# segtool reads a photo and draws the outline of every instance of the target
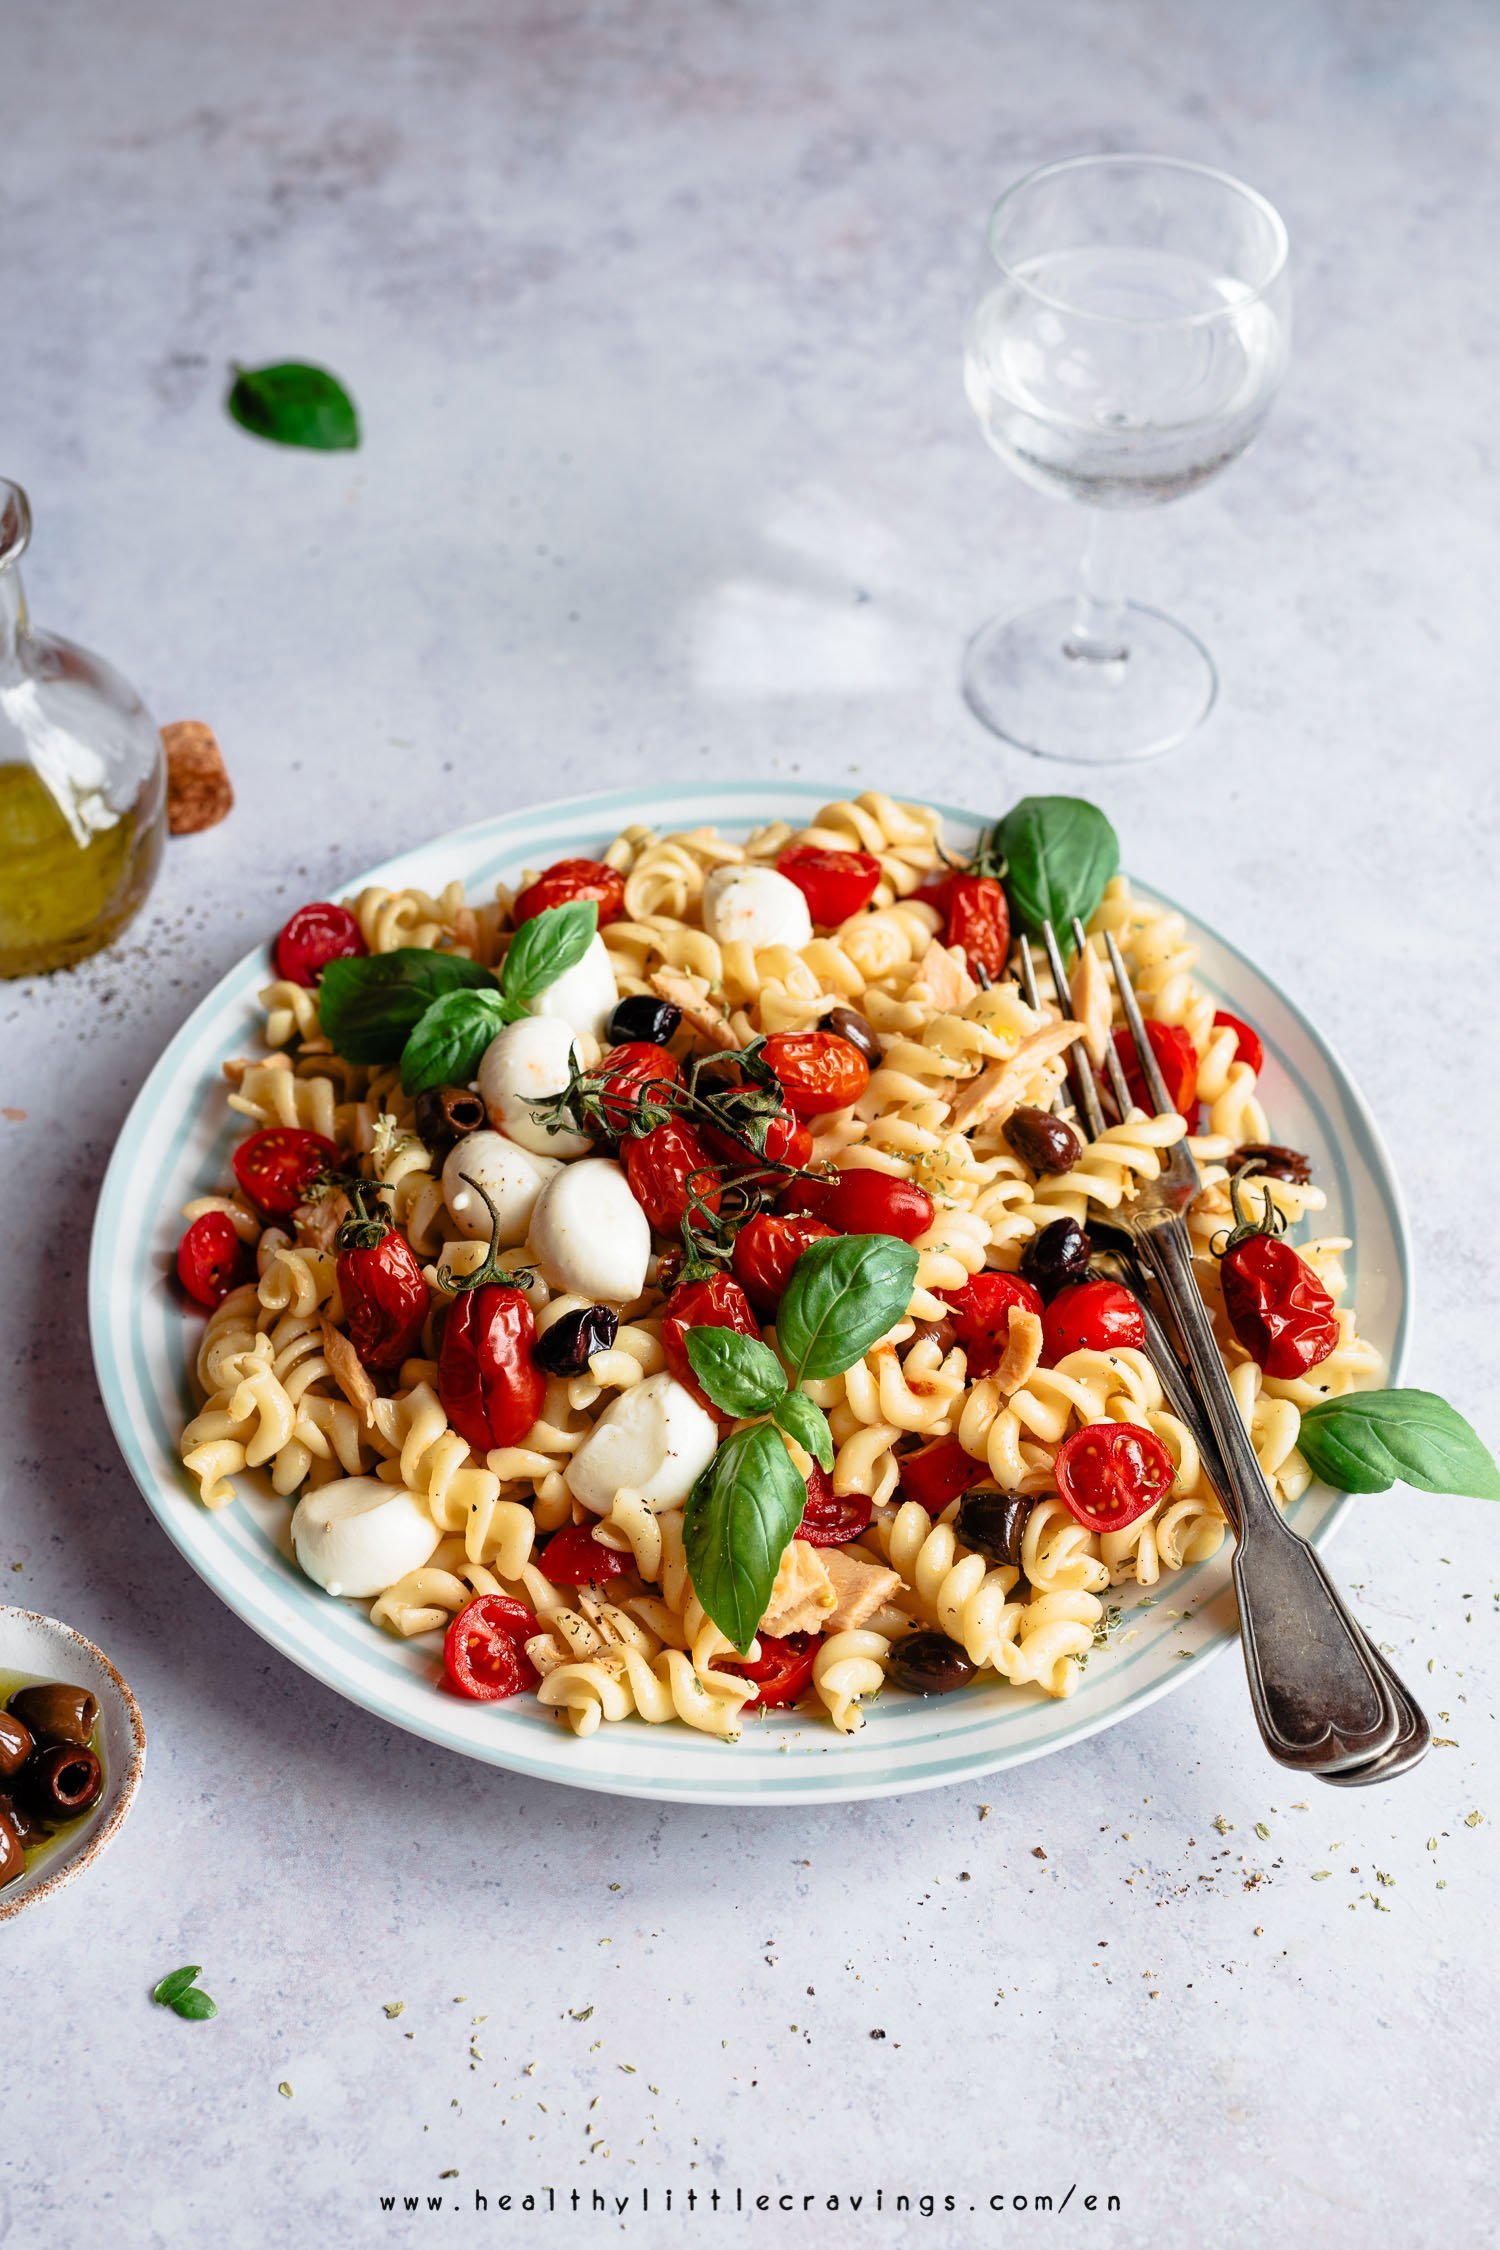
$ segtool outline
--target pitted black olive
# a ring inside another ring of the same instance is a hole
[[[651,994],[636,994],[620,1000],[609,1017],[605,1035],[608,1046],[637,1042],[666,1046],[679,1028],[682,1012],[679,1005]]]
[[[1227,1158],[1226,1169],[1231,1177],[1253,1166],[1254,1173],[1277,1178],[1296,1184],[1309,1184],[1311,1177],[1311,1165],[1307,1155],[1283,1145],[1250,1143],[1241,1145]]]
[[[974,1677],[976,1668],[961,1648],[940,1631],[925,1628],[909,1636],[893,1648],[888,1663],[889,1676],[893,1683],[911,1692],[925,1696],[950,1692],[964,1685]]]
[[[0,1816],[9,1822],[23,1846],[39,1838],[40,1833],[37,1824],[25,1806],[12,1795],[0,1793]]]
[[[25,1872],[26,1860],[21,1839],[11,1821],[0,1811],[0,1889],[18,1878]]]
[[[1021,1260],[1021,1272],[1049,1302],[1063,1287],[1087,1279],[1092,1246],[1088,1235],[1074,1218],[1063,1217],[1050,1224],[1027,1245]]]
[[[954,1527],[963,1543],[995,1563],[1020,1568],[1023,1531],[1033,1503],[1031,1497],[978,1487],[963,1495]]]
[[[1065,1173],[1077,1162],[1083,1146],[1074,1128],[1063,1119],[1039,1108],[1023,1105],[1012,1112],[1003,1129],[1005,1138],[1014,1153],[1035,1172],[1050,1175]]]
[[[465,1088],[453,1086],[440,1086],[426,1090],[417,1097],[414,1108],[414,1124],[419,1138],[434,1155],[445,1154],[457,1140],[484,1127],[488,1121],[485,1105],[480,1095]]]
[[[879,1039],[872,1025],[860,1014],[846,1006],[840,1005],[833,1008],[822,1020],[823,1028],[841,1037],[859,1051],[873,1067],[880,1067],[884,1058]]]
[[[26,1726],[39,1745],[72,1744],[87,1748],[98,1718],[98,1702],[89,1691],[61,1683],[40,1682],[18,1689],[10,1698],[6,1709]]]
[[[16,1780],[16,1795],[36,1817],[45,1821],[71,1820],[92,1807],[103,1791],[103,1773],[99,1759],[91,1750],[62,1742],[36,1752]]]
[[[550,1375],[571,1376],[584,1373],[593,1354],[612,1348],[617,1339],[619,1314],[607,1306],[596,1304],[563,1314],[538,1336],[532,1348],[532,1361]]]
[[[7,1779],[15,1775],[27,1761],[35,1747],[34,1737],[29,1729],[17,1715],[7,1712],[0,1714],[0,1779]]]

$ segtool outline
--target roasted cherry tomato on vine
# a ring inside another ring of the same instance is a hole
[[[297,910],[284,925],[273,945],[273,960],[277,976],[307,988],[315,984],[322,969],[333,959],[363,956],[369,951],[356,917],[345,907],[328,902],[314,902]]]
[[[295,1128],[275,1127],[257,1132],[233,1149],[232,1162],[238,1183],[262,1211],[273,1216],[289,1216],[305,1199],[310,1186],[323,1174],[337,1167],[340,1158],[333,1142],[313,1132]]]
[[[624,1144],[625,1171],[630,1188],[656,1233],[675,1233],[695,1200],[709,1211],[718,1211],[722,1177],[707,1145],[695,1128],[675,1118]]]
[[[1197,1096],[1199,1057],[1185,1029],[1147,1018],[1144,1026],[1172,1109],[1192,1122]],[[1141,1068],[1133,1036],[1127,1026],[1119,1026],[1114,1033],[1114,1041],[1133,1104],[1149,1116],[1156,1111]]]
[[[737,1233],[733,1251],[733,1270],[751,1301],[762,1314],[773,1314],[786,1287],[797,1259],[812,1242],[831,1237],[837,1230],[815,1218],[799,1215],[760,1214],[750,1219]]]
[[[813,1147],[812,1135],[806,1125],[785,1108],[767,1119],[764,1152],[757,1154],[748,1141],[720,1128],[704,1125],[701,1129],[706,1144],[723,1163],[737,1170],[755,1169],[765,1165],[803,1166],[811,1158]]]
[[[849,1234],[883,1234],[912,1244],[934,1223],[935,1207],[927,1192],[910,1182],[862,1165],[840,1171],[819,1205],[817,1214],[837,1232]]]
[[[797,1116],[807,1118],[848,1107],[866,1091],[870,1076],[869,1065],[864,1055],[852,1043],[829,1031],[778,1033],[767,1039],[761,1054],[782,1085],[787,1104]]]
[[[880,882],[880,862],[869,853],[793,845],[782,851],[777,861],[777,870],[803,891],[813,923],[825,927],[835,927],[861,911],[868,904]]]
[[[439,1363],[438,1394],[450,1424],[476,1453],[517,1444],[540,1416],[547,1379],[533,1357],[537,1329],[531,1304],[516,1279],[499,1264],[500,1221],[489,1197],[477,1187],[492,1216],[493,1230],[486,1262],[473,1274],[459,1279],[445,1325]]]
[[[413,1356],[420,1343],[429,1305],[428,1287],[411,1247],[382,1209],[368,1210],[358,1185],[350,1181],[345,1188],[354,1210],[339,1230],[336,1275],[349,1337],[362,1364],[372,1371],[391,1371]]]
[[[963,947],[970,967],[980,966],[993,979],[1003,978],[1009,953],[1010,937],[1009,907],[1003,887],[996,878],[972,873],[957,873],[948,880],[944,910],[946,918],[945,943]]]
[[[1081,1282],[1061,1289],[1043,1312],[1043,1364],[1051,1368],[1073,1351],[1088,1350],[1106,1353],[1122,1349],[1147,1349],[1146,1325],[1140,1303],[1131,1291],[1112,1281],[1100,1279]]]
[[[624,909],[624,878],[619,872],[603,863],[579,857],[556,862],[519,893],[513,905],[513,920],[517,927],[546,910],[581,900],[593,900],[598,907],[598,924],[601,928],[623,916]]]
[[[732,1419],[710,1401],[698,1385],[688,1357],[685,1338],[688,1330],[697,1327],[720,1327],[758,1339],[761,1329],[742,1286],[728,1274],[716,1273],[706,1278],[679,1283],[667,1301],[662,1318],[662,1346],[668,1370],[718,1420]]]
[[[1040,1292],[1020,1276],[986,1269],[972,1276],[963,1289],[937,1292],[952,1308],[951,1325],[967,1356],[967,1373],[972,1380],[993,1374],[1006,1349],[1009,1333],[1009,1317],[1012,1307],[1042,1316],[1045,1308]]]
[[[1236,1035],[1235,1061],[1247,1064],[1258,1076],[1264,1066],[1264,1051],[1261,1039],[1253,1028],[1229,1011],[1219,1010],[1212,1016],[1215,1028],[1230,1028]]]
[[[1326,1359],[1340,1340],[1335,1302],[1311,1267],[1278,1235],[1282,1223],[1267,1193],[1263,1200],[1264,1219],[1259,1225],[1245,1218],[1238,1176],[1230,1187],[1237,1223],[1221,1255],[1220,1272],[1226,1314],[1237,1338],[1264,1373],[1274,1380],[1293,1381]]]
[[[761,1633],[757,1635],[759,1654],[755,1659],[733,1659],[720,1667],[754,1682],[758,1690],[756,1704],[763,1708],[782,1708],[796,1703],[809,1686],[820,1643],[817,1633],[800,1633],[782,1637]]]
[[[803,1517],[795,1536],[815,1547],[827,1547],[846,1544],[867,1529],[873,1512],[871,1496],[858,1494],[840,1496],[835,1493],[831,1478],[816,1461],[810,1467],[806,1480],[808,1495]]]
[[[602,1105],[611,1131],[618,1138],[628,1132],[643,1099],[661,1099],[657,1089],[668,1089],[680,1083],[681,1073],[677,1060],[658,1045],[642,1041],[620,1044],[607,1051],[598,1069]]]
[[[1090,1530],[1100,1534],[1123,1529],[1157,1504],[1171,1489],[1176,1469],[1167,1447],[1151,1430],[1134,1425],[1105,1422],[1083,1426],[1067,1439],[1055,1458],[1054,1473],[1059,1494],[1075,1518]]]
[[[252,1262],[248,1246],[241,1242],[230,1219],[222,1212],[205,1212],[195,1219],[183,1234],[177,1250],[177,1273],[184,1289],[193,1300],[209,1308],[216,1307],[230,1291],[251,1276]]]
[[[538,1566],[543,1576],[552,1583],[573,1586],[598,1585],[625,1572],[631,1565],[631,1555],[603,1547],[588,1524],[564,1526],[548,1540],[538,1559]]]
[[[443,1658],[446,1681],[451,1691],[473,1700],[496,1701],[535,1687],[539,1680],[522,1644],[538,1631],[537,1619],[519,1602],[501,1594],[481,1594],[454,1615],[445,1636]]]
[[[986,1464],[970,1456],[957,1438],[939,1438],[899,1459],[900,1488],[904,1498],[917,1500],[933,1517],[988,1474]]]

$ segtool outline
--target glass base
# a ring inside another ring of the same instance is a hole
[[[1095,659],[1066,653],[1076,614],[1075,600],[1062,597],[984,626],[969,644],[962,673],[965,698],[976,717],[999,737],[1035,756],[1095,764],[1133,762],[1157,756],[1181,744],[1207,716],[1217,696],[1217,674],[1207,651],[1191,632],[1156,610],[1125,604],[1127,654]]]

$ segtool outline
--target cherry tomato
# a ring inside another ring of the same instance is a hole
[[[1264,1051],[1262,1042],[1253,1028],[1229,1011],[1220,1010],[1215,1012],[1213,1020],[1215,1028],[1229,1028],[1235,1032],[1237,1041],[1235,1060],[1248,1065],[1258,1076],[1264,1066]]]
[[[1289,1244],[1269,1233],[1253,1230],[1230,1242],[1222,1257],[1220,1269],[1226,1313],[1236,1337],[1267,1376],[1275,1380],[1293,1381],[1330,1356],[1340,1337],[1335,1303],[1312,1269]]]
[[[762,1314],[774,1314],[797,1259],[813,1241],[831,1237],[836,1229],[808,1216],[760,1214],[750,1219],[736,1236],[733,1252],[733,1270],[752,1302]]]
[[[538,1631],[538,1620],[519,1602],[500,1594],[481,1594],[456,1613],[446,1632],[443,1654],[446,1683],[452,1692],[474,1700],[497,1701],[538,1685],[536,1674],[522,1643]]]
[[[915,1500],[935,1517],[951,1502],[988,1474],[985,1462],[972,1458],[956,1437],[937,1439],[900,1459],[900,1487],[903,1498]]]
[[[857,1166],[839,1172],[820,1204],[818,1213],[835,1232],[850,1234],[883,1234],[912,1244],[933,1224],[935,1209],[932,1198],[922,1188],[869,1167]]]
[[[1073,1432],[1056,1455],[1054,1473],[1060,1497],[1078,1521],[1092,1531],[1101,1534],[1125,1528],[1156,1505],[1170,1490],[1176,1473],[1172,1457],[1164,1443],[1151,1430],[1134,1425],[1108,1422],[1087,1425]]]
[[[1061,1289],[1043,1312],[1043,1364],[1053,1367],[1071,1352],[1085,1349],[1106,1353],[1126,1348],[1144,1351],[1147,1347],[1147,1334],[1140,1302],[1128,1289],[1111,1281],[1101,1279],[1081,1282]]]
[[[937,1292],[953,1309],[951,1318],[954,1331],[967,1356],[967,1373],[972,1380],[994,1374],[1008,1342],[1010,1309],[1014,1306],[1041,1316],[1045,1310],[1040,1292],[1020,1276],[986,1269],[972,1276],[962,1290]]]
[[[368,1218],[361,1213],[347,1222],[341,1232],[336,1274],[349,1337],[363,1366],[377,1372],[398,1369],[419,1347],[429,1305],[428,1287],[409,1243],[382,1214]]]
[[[856,851],[825,850],[809,846],[789,846],[778,856],[777,869],[803,892],[814,924],[833,928],[861,911],[869,902],[880,882],[880,863],[872,854]]]
[[[624,879],[620,873],[604,863],[577,857],[556,862],[517,895],[512,909],[516,927],[549,909],[579,900],[593,900],[598,906],[598,925],[601,929],[624,914]]]
[[[722,1177],[706,1144],[695,1128],[674,1117],[642,1136],[630,1139],[623,1145],[627,1182],[656,1233],[673,1233],[679,1228],[694,1196],[709,1210],[718,1210]]]
[[[782,1637],[761,1633],[757,1635],[759,1654],[755,1660],[734,1658],[719,1667],[753,1681],[759,1690],[755,1702],[762,1708],[780,1708],[794,1704],[809,1687],[821,1638],[815,1633],[800,1633]]]
[[[767,1119],[764,1151],[758,1155],[748,1141],[717,1127],[705,1125],[701,1128],[704,1141],[721,1162],[736,1170],[756,1169],[768,1164],[801,1167],[812,1157],[813,1141],[808,1127],[785,1108]]]
[[[1185,1029],[1147,1018],[1146,1031],[1172,1109],[1192,1122],[1193,1108],[1197,1101],[1198,1055]],[[1156,1108],[1140,1066],[1133,1036],[1125,1025],[1115,1029],[1114,1040],[1133,1104],[1150,1116]]]
[[[854,1494],[840,1496],[835,1493],[830,1476],[814,1461],[806,1479],[808,1495],[803,1517],[795,1536],[816,1548],[842,1545],[857,1537],[868,1527],[873,1511],[873,1503],[869,1495]]]
[[[305,1200],[308,1189],[324,1172],[336,1168],[340,1157],[333,1142],[313,1132],[294,1128],[274,1127],[253,1134],[233,1150],[232,1163],[239,1185],[264,1213],[276,1216],[290,1215]]]
[[[662,1345],[669,1372],[718,1420],[732,1419],[710,1401],[697,1383],[688,1358],[685,1338],[688,1330],[697,1327],[721,1327],[758,1339],[761,1330],[741,1284],[727,1275],[718,1273],[703,1279],[678,1284],[667,1301],[662,1318]]]
[[[439,1363],[438,1392],[449,1423],[477,1454],[518,1444],[539,1417],[545,1397],[546,1377],[532,1356],[536,1337],[533,1309],[523,1291],[512,1283],[482,1278],[496,1269],[491,1261],[455,1298],[447,1315]]]
[[[197,1217],[184,1232],[177,1250],[177,1270],[182,1286],[195,1302],[211,1308],[217,1306],[232,1289],[251,1277],[252,1262],[248,1246],[241,1242],[230,1219],[222,1212],[206,1212]]]
[[[1010,946],[1009,906],[1001,883],[993,877],[963,872],[951,876],[946,887],[946,943],[963,947],[970,968],[981,967],[993,980],[1004,977]]]
[[[322,969],[333,959],[363,956],[369,951],[355,915],[342,906],[328,902],[315,902],[298,909],[285,924],[274,942],[273,959],[277,976],[307,988],[315,984]]]
[[[594,1536],[589,1524],[567,1525],[552,1535],[540,1553],[538,1567],[544,1577],[553,1583],[571,1586],[597,1585],[622,1574],[631,1566],[631,1556],[605,1547]]]
[[[813,1117],[850,1106],[867,1090],[870,1074],[867,1059],[852,1043],[829,1031],[776,1033],[764,1042],[763,1056],[783,1087],[787,1104],[798,1117]]]
[[[659,1045],[646,1042],[629,1042],[608,1049],[599,1067],[598,1077],[603,1080],[601,1099],[610,1130],[617,1138],[626,1135],[644,1097],[648,1098],[652,1090],[679,1083],[681,1075],[679,1063]]]

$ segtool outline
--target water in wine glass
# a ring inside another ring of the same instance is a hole
[[[1207,262],[1169,249],[1109,245],[1049,251],[1017,267],[982,298],[970,322],[965,365],[966,393],[993,449],[1030,483],[1096,506],[1131,507],[1169,501],[1193,489],[1242,453],[1264,420],[1284,372],[1290,344],[1285,312]]]

